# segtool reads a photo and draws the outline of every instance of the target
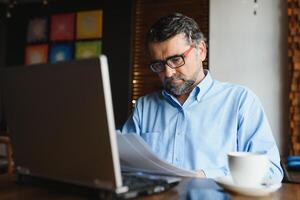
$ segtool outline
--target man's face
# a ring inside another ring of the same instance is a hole
[[[204,61],[206,56],[206,47],[204,42],[200,42],[198,45],[194,46],[185,58],[185,64],[178,68],[174,69],[165,64],[165,70],[157,73],[161,80],[165,89],[170,93],[176,96],[180,96],[189,92],[201,81],[203,72],[202,61]],[[166,59],[176,55],[182,55],[183,53],[188,51],[191,46],[187,41],[184,34],[179,34],[165,41],[157,43],[149,43],[149,50],[152,61],[159,61],[157,60],[165,61]]]

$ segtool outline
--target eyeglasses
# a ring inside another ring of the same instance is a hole
[[[194,47],[192,46],[182,54],[180,55],[175,55],[170,57],[165,60],[154,61],[150,63],[150,67],[153,72],[158,73],[164,71],[166,66],[164,65],[168,65],[168,66],[173,69],[178,68],[184,65],[185,63],[185,59]]]

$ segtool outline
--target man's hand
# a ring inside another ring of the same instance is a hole
[[[199,178],[206,178],[206,176],[203,170],[197,170],[196,173],[197,173],[196,177]]]

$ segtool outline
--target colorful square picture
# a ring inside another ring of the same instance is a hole
[[[102,36],[102,10],[95,10],[93,11],[88,11],[78,12],[77,15],[76,38],[78,39],[82,39],[101,38]]]
[[[35,18],[30,20],[29,20],[27,32],[27,42],[29,43],[42,42],[46,42],[48,38],[47,37],[48,33],[47,24],[47,19],[45,18]]]
[[[87,58],[96,57],[100,55],[101,53],[101,41],[91,41],[87,42],[78,42],[76,43],[75,54],[76,59]]]
[[[48,59],[48,45],[46,44],[42,44],[38,45],[28,45],[25,50],[25,64],[28,65],[34,64],[47,63]]]
[[[73,13],[69,13],[65,14],[56,14],[51,16],[51,20],[50,39],[52,41],[69,41],[74,39],[75,14]]]
[[[55,44],[51,45],[49,57],[49,62],[51,63],[55,63],[60,61],[64,61],[71,60],[73,57],[73,45],[68,43],[64,43],[62,44]]]

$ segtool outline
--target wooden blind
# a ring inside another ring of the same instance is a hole
[[[291,142],[290,155],[300,155],[300,0],[288,0],[288,46],[289,68],[291,71],[291,82],[289,98],[290,98],[290,120],[291,138]]]
[[[131,101],[129,106],[130,110],[134,105],[137,98],[144,95],[161,89],[161,84],[159,79],[156,74],[151,71],[148,66],[149,62],[150,61],[145,52],[145,39],[146,33],[152,24],[156,21],[161,17],[168,14],[175,12],[179,12],[188,16],[194,19],[198,24],[201,30],[204,34],[208,41],[208,35],[209,0],[163,0],[165,1],[157,0],[136,0],[134,4],[133,15],[133,47],[131,75]],[[207,68],[208,64],[207,58],[204,63],[204,67]]]

